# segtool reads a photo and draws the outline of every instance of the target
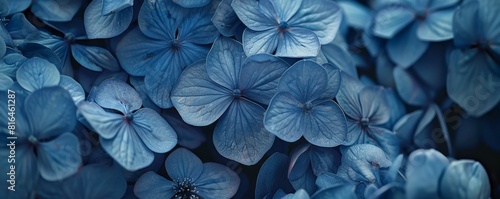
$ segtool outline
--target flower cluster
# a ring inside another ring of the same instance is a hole
[[[497,160],[500,155],[500,60],[500,1],[496,0],[37,0],[0,0],[0,174],[0,198],[26,199],[39,198],[108,198],[185,198],[328,199],[425,198],[448,199],[475,198],[484,199],[500,197],[500,164]]]

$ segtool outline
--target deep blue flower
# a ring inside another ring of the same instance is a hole
[[[220,36],[215,42],[207,58],[206,64],[202,61],[192,65],[184,71],[172,93],[172,102],[186,123],[197,126],[203,126],[211,124],[220,118],[214,130],[213,142],[218,152],[225,157],[247,165],[251,165],[257,163],[274,142],[274,135],[264,129],[263,119],[265,110],[262,105],[267,105],[274,94],[281,74],[287,69],[288,64],[276,57],[266,54],[262,54],[246,57],[241,44],[236,41]]]
[[[144,80],[148,96],[161,108],[169,108],[173,106],[170,97],[171,90],[176,83],[183,69],[196,61],[205,59],[210,46],[205,45],[212,43],[218,35],[218,31],[210,20],[215,9],[212,8],[212,4],[200,8],[192,9],[187,9],[174,4],[172,0],[154,1],[145,1],[139,13],[138,21],[139,27],[132,30],[122,39],[118,45],[116,54],[125,71],[134,76],[145,76]]]
[[[87,7],[84,14],[84,23],[86,32],[89,39],[102,38],[110,38],[118,35],[125,31],[131,23],[133,15],[133,0],[93,0]]]
[[[326,65],[326,69],[312,61],[301,60],[296,63],[287,70],[280,79],[277,93],[272,99],[266,111],[264,121],[264,125],[268,131],[274,134],[284,141],[291,142],[295,142],[303,136],[307,141],[316,146],[329,147],[337,146],[345,143],[347,136],[347,126],[345,117],[343,112],[338,105],[332,99],[336,96],[339,89],[341,80],[340,75],[340,71],[332,65]]]
[[[427,50],[430,42],[444,41],[453,38],[452,25],[452,21],[456,6],[459,0],[427,0],[423,1],[411,0],[400,0],[396,5],[386,6],[377,12],[374,19],[373,32],[375,35],[389,40],[386,46],[389,57],[400,66],[405,67],[409,67],[415,63]]]
[[[177,144],[177,137],[171,126],[156,112],[148,108],[141,108],[142,101],[136,91],[129,85],[119,80],[109,79],[102,82],[100,86],[95,90],[94,99],[95,102],[80,102],[78,107],[80,112],[91,127],[96,130],[100,137],[99,141],[104,149],[122,166],[126,169],[132,171],[140,169],[149,165],[153,162],[154,156],[153,152],[160,153],[164,153],[169,151]]]
[[[219,198],[224,199],[228,199],[235,195],[239,186],[240,182],[238,175],[228,168],[222,165],[215,163],[203,163],[198,157],[188,150],[183,148],[179,148],[170,154],[165,161],[165,168],[170,178],[170,180],[163,177],[151,171],[144,174],[138,179],[134,188],[134,193],[140,198],[199,198],[214,199]]]
[[[452,53],[450,60],[449,71],[447,79],[447,90],[450,98],[467,111],[467,113],[473,116],[479,116],[483,115],[497,105],[500,100],[500,42],[499,27],[500,20],[497,16],[497,12],[500,8],[500,3],[497,1],[468,1],[458,9],[454,17],[453,23],[454,43],[457,48]]]
[[[259,53],[275,53],[276,56],[287,57],[313,57],[317,55],[322,44],[328,44],[334,40],[342,19],[342,13],[338,5],[334,1],[326,0],[311,1],[295,0],[286,1],[280,0],[263,0],[259,1],[251,0],[233,0],[232,7],[240,19],[247,27],[244,32],[243,37],[244,48],[247,55],[251,55]]]

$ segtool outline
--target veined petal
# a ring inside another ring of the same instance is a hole
[[[273,16],[266,14],[268,13],[277,14],[272,7],[258,5],[263,3],[255,0],[234,0],[231,4],[235,12],[240,20],[249,28],[255,31],[261,31],[270,29],[279,24],[276,18],[274,18],[278,16]],[[267,10],[261,10],[265,8]]]
[[[126,8],[128,7],[132,7],[134,3],[134,0],[103,0],[101,14],[103,15],[107,15],[113,13],[111,12],[116,12]]]
[[[156,112],[151,109],[147,108],[142,108],[135,112],[133,118],[132,122],[132,126],[146,146],[151,150],[157,153],[164,153],[170,151],[177,143],[177,136],[175,132],[169,124]]]
[[[181,181],[185,179],[197,180],[202,174],[204,170],[204,167],[201,160],[194,154],[190,151],[184,148],[178,148],[169,155],[165,161],[165,167],[170,178],[175,181],[176,180]]]
[[[214,198],[228,199],[234,196],[238,190],[240,184],[240,180],[237,174],[233,171],[227,167],[216,163],[203,163],[203,172],[200,176],[196,181],[197,190],[199,195],[204,198]]]
[[[375,14],[373,31],[374,35],[384,38],[388,39],[392,38],[400,31],[404,28],[414,20],[414,13],[407,8],[398,6],[390,6],[392,7],[387,7],[379,11]]]
[[[173,0],[173,2],[185,8],[194,8],[201,7],[206,5],[211,1],[209,0]]]
[[[41,176],[45,179],[50,181],[61,180],[67,177],[76,173],[82,162],[80,154],[80,150],[78,138],[74,134],[70,133],[65,133],[50,141],[46,142],[39,142],[39,143],[36,149],[38,157],[37,162]]]
[[[384,89],[381,87],[365,87],[360,91],[359,96],[363,118],[369,118],[370,124],[377,125],[383,124],[387,122],[390,118],[389,106],[386,99]]]
[[[276,52],[276,56],[285,57],[297,58],[304,57],[314,57],[318,55],[320,48],[320,42],[316,34],[310,30],[303,28],[289,28],[279,35],[279,39],[277,48]]]
[[[247,57],[244,53],[242,45],[238,42],[234,40],[223,37],[219,37],[214,43],[210,51],[207,56],[206,69],[207,73],[211,80],[224,87],[228,89],[233,89],[238,88],[242,65],[244,61]]]
[[[58,85],[60,80],[60,75],[55,65],[43,59],[36,57],[29,59],[21,65],[21,67],[17,70],[16,77],[17,80],[20,85],[27,90],[32,92],[36,90],[40,89],[44,87],[49,87]]]
[[[31,11],[39,18],[43,20],[59,22],[70,21],[74,16],[82,5],[84,0],[67,1],[51,0],[47,0],[45,1],[34,1],[31,6]]]
[[[436,12],[430,13],[426,19],[419,26],[417,30],[417,34],[418,38],[424,41],[428,41],[433,42],[448,40],[453,38],[452,24],[453,20],[453,16],[455,12],[456,8],[449,8],[451,9],[441,10]]]
[[[417,35],[418,23],[414,23],[402,31],[398,33],[395,37],[389,40],[386,47],[389,56],[394,62],[400,66],[407,68],[414,64],[427,50],[430,42],[420,40]]]
[[[307,119],[304,124],[301,124],[306,126],[304,137],[307,141],[314,145],[324,147],[332,147],[340,145],[344,143],[346,139],[348,133],[346,120],[344,115],[341,109],[335,102],[331,101],[327,101],[320,104],[315,105],[310,111],[309,113],[305,113]]]
[[[251,55],[263,53],[268,53],[270,54],[274,53],[278,45],[279,35],[278,37],[278,32],[276,29],[272,29],[261,31],[256,31],[246,28],[243,33],[243,47],[245,51],[246,55],[250,56]]]
[[[89,39],[102,38],[109,38],[114,37],[122,33],[127,29],[131,22],[133,17],[133,11],[131,5],[121,10],[105,15],[102,14],[103,8],[103,0],[97,0],[91,2],[87,7],[84,14],[84,21],[85,29]]]
[[[105,108],[113,109],[121,112],[125,114],[131,113],[133,111],[139,109],[142,105],[142,101],[140,97],[136,91],[132,87],[126,83],[120,80],[112,79],[107,79],[101,83],[95,92],[95,97],[94,99],[96,103]]]
[[[97,103],[84,101],[78,105],[78,110],[79,112],[99,135],[105,139],[110,139],[116,136],[117,132],[124,132],[127,127],[128,129],[125,119],[123,115],[121,115],[104,111]]]
[[[148,172],[142,175],[136,182],[134,189],[134,193],[137,197],[142,198],[172,198],[176,193],[173,189],[172,185],[174,182],[168,180],[152,171],[148,171]]]
[[[293,95],[287,92],[280,92],[275,95],[269,104],[264,117],[264,125],[267,130],[277,136],[281,139],[288,142],[294,142],[298,140],[305,133],[304,129],[304,122],[302,104],[293,97]]]
[[[138,18],[139,27],[142,32],[149,37],[160,40],[171,40],[176,39],[175,32],[184,19],[186,14],[186,10],[178,5],[169,0],[168,1],[152,0],[148,0],[143,3],[139,13]]]
[[[328,77],[326,70],[318,64],[312,61],[302,60],[297,62],[283,73],[283,74],[278,85],[278,92],[286,92],[290,93],[293,97],[301,103],[311,102],[315,100],[321,96],[327,89]]]
[[[279,20],[282,21],[289,21],[300,9],[302,5],[303,0],[290,0],[292,1],[286,0],[262,0],[265,1],[269,1],[269,3],[273,5],[274,10],[275,10]]]

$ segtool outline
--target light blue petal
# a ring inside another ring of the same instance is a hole
[[[12,78],[14,78],[16,77],[16,73],[19,67],[28,59],[19,53],[12,53],[5,56],[1,59],[0,66],[0,73],[1,73],[8,76]]]
[[[313,61],[302,60],[297,62],[288,69],[282,76],[278,85],[278,92],[288,92],[297,100],[301,103],[311,102],[316,99],[320,97],[327,89],[328,77],[326,70],[321,66]]]
[[[252,55],[262,53],[270,53],[268,54],[274,53],[278,45],[278,33],[275,29],[271,29],[262,31],[256,31],[246,28],[243,33],[243,45],[246,55]]]
[[[112,79],[107,79],[100,84],[96,91],[95,96],[95,102],[101,106],[105,108],[113,109],[121,112],[124,114],[128,114],[135,110],[139,109],[142,105],[142,101],[140,97],[136,91],[132,87],[126,83],[120,80]]]
[[[112,113],[107,112],[102,109],[97,103],[84,101],[78,105],[78,109],[79,113],[83,115],[86,120],[91,126],[102,138],[106,139],[110,139],[116,136],[118,132],[122,132],[126,131],[127,126],[123,115]]]
[[[337,100],[340,105],[347,116],[353,119],[360,119],[362,116],[362,110],[359,98],[359,94],[364,87],[364,86],[360,81],[349,75],[345,73],[342,73],[342,83],[339,91],[337,95]]]
[[[333,173],[326,173],[319,175],[316,180],[316,184],[320,190],[325,188],[338,186],[346,184],[349,184],[350,182],[343,178]]]
[[[281,198],[282,199],[310,199],[309,195],[304,189],[300,189],[295,192],[296,193],[291,194],[287,194],[287,195]]]
[[[237,28],[241,26],[242,24],[238,17],[231,6],[232,0],[222,0],[217,9],[214,15],[211,20],[215,26],[219,31],[221,34],[227,37],[234,36],[237,30]]]
[[[277,20],[284,21],[289,21],[291,17],[293,17],[298,12],[302,5],[303,1],[304,0],[296,0],[292,1],[282,0],[263,0],[265,1],[269,1],[269,2],[273,7],[276,12],[277,16]]]
[[[28,8],[31,4],[32,3],[31,0],[20,0],[18,1],[8,1],[8,9],[9,7],[8,13],[6,13],[4,14],[10,15],[14,14],[14,13],[18,14],[16,13],[22,12]],[[6,16],[1,16],[4,17]],[[3,14],[5,13],[1,13]],[[10,22],[12,22],[11,20]]]
[[[303,28],[289,28],[284,32],[280,34],[280,35],[276,52],[276,56],[285,57],[297,58],[304,57],[314,57],[318,55],[320,48],[320,43],[318,38],[316,34],[310,30]]]
[[[500,35],[500,20],[497,16],[496,12],[499,8],[500,10],[500,5],[498,2],[490,1],[478,1],[480,5],[479,9],[478,16],[479,21],[475,22],[480,24],[479,25],[480,29],[478,30],[483,37],[484,38],[491,41],[493,43],[497,43],[497,45],[500,41],[499,37]]]
[[[113,13],[134,5],[134,0],[103,0],[102,6],[102,10],[101,14],[104,15],[113,14]]]
[[[85,92],[80,84],[72,78],[68,76],[62,75],[60,80],[59,85],[69,92],[76,106],[79,102],[86,100],[85,99]]]
[[[37,158],[32,147],[28,147],[25,142],[21,145],[19,137],[16,141],[15,156],[15,163],[11,160],[9,164],[10,146],[7,146],[10,142],[4,134],[0,139],[4,144],[0,146],[0,156],[4,161],[0,161],[0,172],[5,173],[0,184],[4,188],[0,190],[0,195],[6,198],[21,199],[30,198],[37,186],[38,182],[32,179],[36,176],[39,177],[39,171],[37,162]],[[5,175],[11,171],[9,167],[12,165],[15,166],[15,184],[14,191],[9,190],[8,187],[12,186],[9,181],[10,175]]]
[[[5,75],[1,73],[0,74],[0,90],[6,90],[11,87],[14,83],[14,82],[10,77]]]
[[[85,29],[89,39],[98,39],[110,38],[118,35],[125,31],[129,26],[133,16],[133,11],[131,5],[123,9],[106,15],[102,14],[103,8],[103,0],[97,0],[91,2],[87,7],[84,14],[84,21]]]
[[[201,7],[206,5],[211,1],[209,0],[173,0],[173,2],[185,8],[194,8]]]
[[[259,31],[268,30],[278,25],[274,17],[268,13],[276,14],[273,8],[269,6],[261,6],[261,1],[251,0],[233,0],[231,5],[238,17],[248,28],[255,31]]]
[[[427,150],[419,149],[419,150],[412,152],[408,160],[406,172],[406,190],[407,198],[411,199],[424,198],[439,198],[439,181],[440,177],[449,163],[448,159],[443,155],[439,152],[433,149]]]
[[[330,63],[337,67],[344,72],[352,76],[353,77],[358,77],[358,75],[355,64],[353,62],[350,54],[340,46],[335,44],[329,44],[325,45],[321,45],[321,51],[324,55],[329,63]]]
[[[197,187],[198,195],[204,198],[230,198],[234,196],[238,190],[240,183],[240,179],[236,173],[229,168],[225,166],[215,163],[203,163],[203,172],[196,181]]]
[[[413,21],[415,16],[413,12],[409,9],[404,7],[396,6],[391,6],[383,9],[379,11],[375,14],[373,30],[374,35],[377,36],[388,39],[393,38],[399,32],[405,28],[409,24]]]
[[[311,199],[356,199],[357,197],[355,193],[355,186],[349,185],[350,184],[345,184],[343,185],[337,186],[324,189],[320,190],[313,195],[312,195]]]
[[[172,180],[176,181],[182,181],[187,178],[188,179],[197,180],[201,176],[204,171],[204,165],[200,159],[194,154],[190,151],[184,148],[178,148],[169,155],[165,161],[165,167],[168,174]]]
[[[2,24],[4,23],[0,24],[0,38],[4,40],[5,44],[8,46],[14,47],[15,44],[14,43],[11,36],[10,35],[4,24]]]
[[[428,16],[419,26],[417,30],[417,37],[424,41],[436,42],[441,41],[448,40],[453,38],[452,23],[454,14],[456,9],[451,7],[450,9],[434,12],[428,15]]]
[[[242,95],[261,104],[267,105],[276,92],[280,77],[289,66],[286,62],[274,56],[267,54],[259,54],[248,57],[244,62],[241,70],[241,74],[239,82],[239,86],[240,90],[245,94]]]
[[[400,153],[400,146],[398,137],[397,137],[396,133],[393,132],[384,128],[378,127],[370,127],[369,130],[370,134],[379,147],[387,154],[387,156],[390,160],[394,160]]]
[[[392,163],[386,156],[383,150],[374,145],[370,144],[358,144],[350,147],[343,153],[342,160],[342,164],[339,168],[338,175],[346,179],[356,182],[375,183],[378,185],[381,183],[381,178],[379,172],[380,168],[388,168]]]
[[[225,113],[221,117],[214,130],[213,140],[216,149],[221,155],[229,159],[234,160],[245,165],[253,165],[257,163],[271,147],[274,142],[274,135],[265,130],[263,122],[263,118],[265,109],[255,103],[243,99],[238,100],[234,100]]]
[[[34,91],[46,87],[54,86],[58,85],[60,80],[60,76],[59,72],[55,66],[49,62],[45,60],[40,58],[35,57],[30,59],[23,63],[19,69],[18,69],[16,74],[16,78],[19,84],[24,88],[29,91]]]
[[[177,143],[177,136],[175,132],[169,124],[156,112],[151,109],[147,108],[142,108],[135,112],[133,118],[132,122],[132,126],[147,147],[154,152],[159,153],[164,153],[170,151]]]
[[[398,65],[407,68],[414,64],[425,52],[428,48],[430,42],[420,40],[417,36],[418,23],[414,23],[406,28],[398,34],[393,38],[388,41],[386,48],[388,52],[389,57]]]
[[[340,88],[342,80],[341,77],[341,72],[337,67],[332,64],[323,64],[323,66],[327,72],[328,77],[327,90],[327,92],[326,90],[320,98],[331,99],[335,98]]]
[[[210,51],[207,56],[206,69],[208,75],[212,80],[218,84],[228,89],[234,89],[238,88],[239,78],[240,80],[241,69],[244,61],[247,57],[244,53],[242,45],[238,42],[234,40],[223,37],[219,37],[214,43]]]
[[[76,44],[71,46],[71,50],[72,54],[76,61],[86,68],[95,71],[102,71],[102,69],[106,69],[112,71],[116,71],[120,70],[118,62],[110,52],[106,49],[100,47],[94,46],[85,46]]]
[[[24,105],[33,136],[38,139],[47,139],[61,134],[65,132],[71,132],[74,128],[76,124],[76,108],[70,95],[66,90],[60,87],[50,87],[41,89],[34,92],[26,98]]]
[[[480,33],[484,31],[479,22],[478,24],[479,18],[479,1],[465,1],[456,11],[454,15],[452,28],[454,37],[454,42],[455,46],[462,48],[469,48],[471,44],[475,43],[477,39],[481,36]]]
[[[72,175],[76,173],[82,162],[80,154],[80,150],[78,138],[73,134],[69,133],[65,133],[60,135],[56,138],[50,141],[46,142],[39,142],[36,148],[36,150],[38,157],[37,162],[41,176],[45,179],[49,181],[61,180]]]
[[[190,9],[187,18],[182,22],[178,28],[178,39],[188,41],[192,43],[199,44],[209,44],[213,43],[215,39],[219,36],[219,32],[212,22],[210,18],[214,15],[212,10],[210,10],[210,5],[202,8],[196,9]],[[206,2],[210,2],[209,0]],[[186,1],[182,0],[180,1]]]
[[[198,62],[185,69],[178,81],[179,82],[172,91],[172,103],[179,112],[185,122],[195,126],[205,126],[211,124],[223,114],[229,106],[233,100],[230,90],[221,87],[210,79],[206,72],[204,62]]]
[[[274,193],[287,181],[287,171],[289,159],[287,155],[280,153],[276,152],[267,159],[263,164],[259,171],[257,178],[255,192],[255,198],[265,198],[265,196],[269,194]]]
[[[322,103],[315,105],[310,111],[304,113],[304,122],[306,123],[300,124],[306,127],[301,129],[304,133],[304,138],[309,142],[314,145],[324,147],[332,147],[340,145],[344,143],[348,133],[346,120],[342,110],[340,108],[335,102],[331,101],[326,101]]]
[[[59,0],[48,0],[44,1],[34,1],[31,6],[31,11],[34,15],[43,20],[59,22],[70,21],[74,16],[82,5],[84,1],[80,0],[69,1]]]
[[[160,112],[160,108],[147,96],[146,89],[144,81],[144,78],[135,76],[131,76],[130,78],[130,82],[141,98],[144,107],[150,108],[158,112]]]
[[[310,1],[306,0],[302,2],[301,9],[288,21],[289,27],[296,27],[306,29],[310,31],[314,32],[318,39],[320,44],[327,44],[333,41],[336,35],[343,17],[341,9],[335,1],[324,0]]]
[[[490,198],[490,184],[488,179],[488,175],[484,167],[478,162],[471,160],[458,160],[450,163],[450,164],[446,169],[443,174],[440,183],[439,193],[443,196],[444,199],[450,199],[454,198],[459,199],[473,198],[482,199],[486,199]]]
[[[304,111],[302,108],[302,104],[293,97],[290,93],[284,92],[280,92],[275,95],[271,101],[265,114],[264,119],[264,125],[267,130],[277,136],[281,139],[288,142],[294,142],[298,140],[305,132],[305,124]]]
[[[151,1],[146,1],[143,3],[138,16],[138,21],[140,30],[147,36],[154,39],[163,40],[169,41],[170,40],[176,39],[175,31],[184,19],[185,15],[185,10],[181,7],[175,4],[171,1],[158,1],[155,0]]]
[[[366,25],[366,23],[372,21],[372,17],[369,9],[363,5],[355,1],[339,1],[338,4],[342,9],[346,20],[349,26],[350,26],[357,29],[364,29]]]
[[[428,104],[431,100],[422,84],[406,70],[400,67],[396,67],[393,72],[394,80],[395,78],[396,88],[400,97],[407,103],[411,105],[422,106]]]
[[[432,0],[428,6],[428,9],[433,10],[437,10],[443,8],[449,7],[458,3],[460,1],[458,0],[441,0],[435,1],[437,0]]]
[[[427,8],[430,2],[434,0],[402,0],[403,5],[405,5],[412,9],[415,12],[424,12]]]
[[[22,39],[26,38],[26,36],[33,32],[35,32],[37,29],[28,21],[23,13],[17,13],[11,16],[9,23],[6,26],[6,27],[13,39]],[[21,1],[12,1],[15,2],[23,2]]]
[[[366,118],[369,119],[369,123],[374,125],[378,125],[383,124],[389,121],[390,117],[390,112],[387,110],[390,110],[389,105],[386,98],[386,94],[384,88],[376,86],[370,86],[362,89],[359,93],[359,101],[361,105],[362,118]],[[360,118],[353,118],[356,119],[362,119]]]
[[[171,198],[177,193],[173,189],[172,185],[174,182],[168,180],[152,171],[149,171],[141,176],[137,181],[134,187],[134,194],[139,198]]]
[[[53,36],[44,31],[37,31],[30,34],[26,37],[25,42],[37,43],[45,46],[53,50],[59,58],[61,60],[61,64],[60,66],[56,65],[61,72],[66,75],[73,74],[67,71],[72,71],[72,69],[70,70],[71,66],[71,64],[70,45],[60,38],[55,36]]]

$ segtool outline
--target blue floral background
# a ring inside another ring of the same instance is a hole
[[[476,199],[500,198],[500,16],[500,1],[496,0],[0,0],[0,198],[25,199],[167,198],[190,199],[254,198],[259,199],[376,199],[397,198]]]

